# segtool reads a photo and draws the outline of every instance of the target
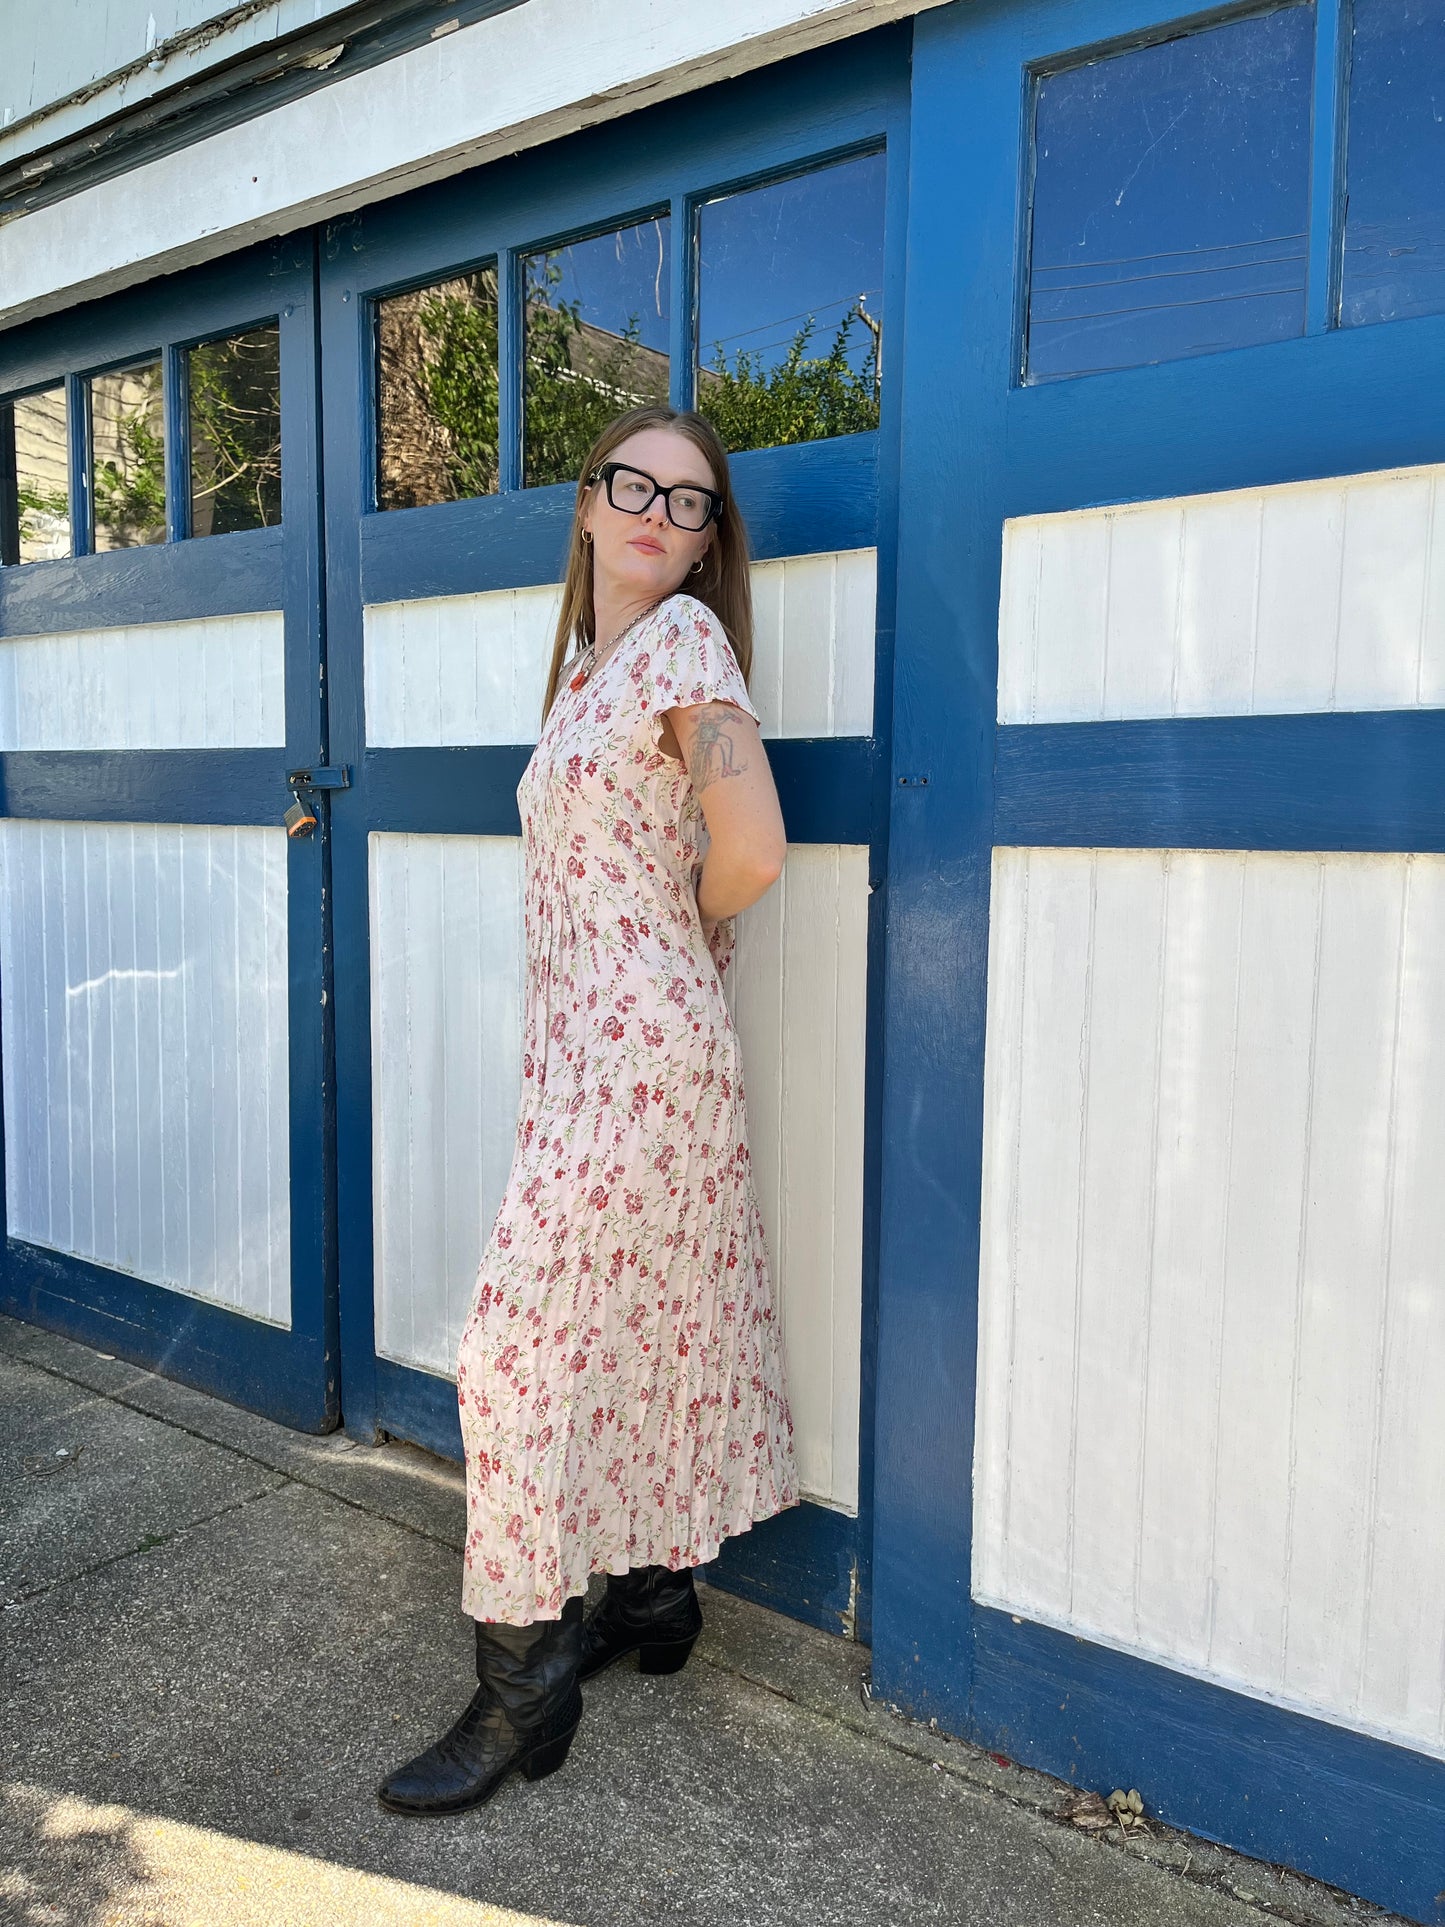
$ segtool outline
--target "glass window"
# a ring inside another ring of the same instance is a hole
[[[63,383],[0,407],[0,459],[5,471],[0,492],[7,526],[0,533],[4,561],[28,562],[66,557],[71,551],[66,393]]]
[[[1341,320],[1350,325],[1445,311],[1445,11],[1438,0],[1354,0],[1347,153],[1348,198],[1342,283]]]
[[[188,389],[191,533],[202,536],[275,525],[281,516],[280,447],[279,325],[271,324],[191,348],[188,357]]]
[[[95,552],[162,543],[165,538],[164,432],[161,361],[156,359],[90,378],[90,416],[94,543]]]
[[[703,206],[699,215],[698,404],[732,451],[801,442],[878,427],[882,360],[882,307],[885,157],[880,153],[826,166],[788,180],[722,197]]]
[[[669,393],[669,316],[670,220],[664,215],[525,258],[525,484],[531,486],[576,481],[590,445],[606,422],[624,409],[649,402],[667,403]]]
[[[379,405],[377,500],[381,510],[407,508],[492,494],[498,489],[498,288],[495,264],[377,302]]]
[[[1300,335],[1304,326],[1314,12],[1311,6],[1292,6],[1043,76],[1037,81],[1026,375],[1032,381],[1134,366]]]

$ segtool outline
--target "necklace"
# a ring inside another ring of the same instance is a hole
[[[582,654],[579,667],[569,680],[569,688],[579,690],[602,664],[598,662],[595,640],[587,644]],[[602,662],[609,660],[625,637],[648,615],[660,605],[661,598],[640,612],[610,639],[607,653]]]

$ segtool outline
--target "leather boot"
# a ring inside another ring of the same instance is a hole
[[[476,1621],[476,1657],[479,1688],[458,1720],[430,1748],[392,1773],[377,1790],[382,1806],[405,1814],[451,1814],[479,1806],[492,1796],[515,1767],[529,1780],[538,1780],[563,1765],[584,1706],[577,1685],[584,1601],[581,1594],[566,1601],[560,1618],[518,1626]]]
[[[626,1575],[608,1574],[606,1595],[584,1621],[579,1679],[587,1679],[635,1649],[639,1654],[639,1670],[651,1674],[671,1673],[684,1666],[703,1623],[691,1567],[676,1571],[657,1565],[631,1569]]]

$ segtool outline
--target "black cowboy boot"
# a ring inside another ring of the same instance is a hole
[[[566,1601],[560,1618],[518,1626],[476,1621],[478,1691],[455,1724],[418,1757],[393,1772],[377,1790],[382,1806],[406,1814],[451,1814],[481,1805],[496,1792],[511,1770],[517,1768],[530,1780],[540,1779],[563,1765],[584,1706],[577,1686],[584,1598],[579,1594]]]
[[[626,1654],[638,1650],[640,1671],[653,1674],[671,1673],[684,1666],[703,1623],[691,1567],[676,1571],[657,1565],[631,1569],[626,1575],[607,1574],[607,1595],[584,1621],[579,1679],[587,1679]]]

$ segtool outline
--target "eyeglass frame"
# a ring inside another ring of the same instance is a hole
[[[663,496],[669,523],[683,533],[700,533],[720,517],[725,498],[722,493],[705,485],[680,483],[664,487],[648,472],[633,464],[609,461],[598,466],[588,478],[589,485],[602,481],[610,506],[619,512],[637,515],[646,513],[658,496]],[[612,479],[619,470],[638,475],[653,485],[653,494],[638,509],[630,509],[616,503],[611,492]],[[709,512],[703,523],[696,528],[688,528],[675,520],[672,513],[671,496],[677,489],[707,496],[709,505]]]

